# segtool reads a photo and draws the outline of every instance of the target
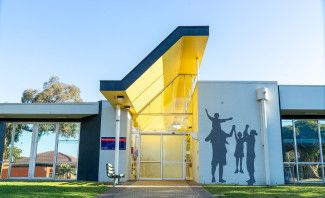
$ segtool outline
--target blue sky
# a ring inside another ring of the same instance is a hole
[[[188,0],[142,1],[118,1],[94,0],[90,1],[74,0],[30,0],[26,1],[12,0],[2,0],[0,20],[0,102],[19,102],[23,90],[27,88],[41,88],[42,83],[52,75],[58,75],[63,82],[72,83],[81,88],[83,101],[95,101],[103,99],[99,91],[99,80],[121,79],[174,29],[180,25],[210,25],[210,35],[204,59],[201,65],[200,80],[268,80],[277,81],[281,84],[325,84],[324,45],[323,16],[323,3],[319,0],[274,0],[270,1],[252,0],[230,0],[192,1]]]

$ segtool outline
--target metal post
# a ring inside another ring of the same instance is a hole
[[[301,182],[300,181],[299,176],[299,172],[298,159],[298,155],[297,144],[296,135],[295,124],[295,120],[292,120],[293,124],[293,129],[294,143],[295,159],[296,171],[297,183]]]
[[[55,179],[56,171],[56,167],[58,156],[58,149],[59,135],[60,131],[59,130],[60,123],[56,123],[55,126],[55,144],[54,155],[52,171],[52,179]]]
[[[13,155],[14,139],[16,131],[16,123],[12,123],[13,127],[11,137],[10,149],[9,164],[7,175],[8,178],[12,177],[11,176],[11,170],[13,159]]]
[[[138,145],[137,146],[138,155],[137,159],[138,161],[137,168],[138,166],[137,175],[137,179],[140,180],[140,170],[141,172],[140,167],[141,169],[140,165],[141,161],[140,162],[141,158],[141,137],[142,137],[140,133],[136,136],[138,137],[137,140]],[[139,131],[139,126],[138,128],[138,133]]]
[[[28,178],[33,178],[35,175],[36,159],[37,154],[38,138],[39,127],[39,123],[32,123],[33,125],[31,149],[30,159],[29,166],[29,173]]]
[[[163,166],[164,161],[163,154],[164,149],[163,151],[164,147],[163,146],[163,137],[164,139],[162,132],[160,135],[160,157],[161,155],[160,162],[161,173],[160,171],[161,175],[161,178],[159,179],[164,180],[164,176],[163,173],[164,175]]]
[[[115,143],[115,163],[114,168],[116,176],[117,175],[119,174],[119,147],[120,139],[119,141],[120,137],[120,118],[121,110],[119,105],[117,105],[116,108],[116,126]]]
[[[321,130],[320,126],[320,122],[321,121],[317,120],[318,128],[318,138],[319,140],[320,154],[321,165],[322,177],[324,183],[324,164],[323,153],[322,144],[321,137],[322,139],[321,134],[320,130]]]
[[[186,139],[186,135],[181,135],[182,137],[182,154],[183,158],[182,159],[183,167],[183,171],[182,175],[183,173],[183,178],[181,179],[185,180],[186,178],[186,163],[187,165],[186,156],[186,142],[187,144]]]

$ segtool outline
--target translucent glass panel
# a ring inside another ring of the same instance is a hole
[[[160,162],[156,163],[152,162],[141,162],[140,167],[141,172],[140,173],[140,177],[143,178],[153,178],[160,179],[161,177],[161,164]]]
[[[12,149],[12,157],[10,169],[10,177],[28,177],[29,173],[29,168],[31,152],[32,139],[33,135],[33,124],[17,124],[14,133],[14,141]]]
[[[161,136],[159,135],[141,135],[141,141],[140,170],[140,177],[143,178],[161,178]]]
[[[76,179],[77,177],[78,158],[79,142],[80,124],[78,123],[60,123],[59,129],[58,146],[56,169],[55,171],[56,173],[55,177],[61,179]]]
[[[193,131],[192,125],[193,115],[191,114],[161,114],[157,115],[147,114],[142,114],[137,117],[137,122],[141,123],[141,130],[144,131]]]
[[[140,158],[141,162],[145,161],[154,162],[160,162],[161,144],[161,136],[159,135],[142,135],[141,138],[141,154]]]
[[[138,110],[142,110],[138,112],[141,113],[184,113],[185,111],[190,112],[193,110],[189,107],[186,110],[186,102],[191,99],[191,95],[193,94],[193,89],[196,85],[196,80],[195,82],[196,76],[194,75],[182,75],[177,76],[168,86],[164,87],[163,83],[163,78],[161,77],[158,78],[151,84],[149,89],[144,89],[144,91],[139,94],[132,102],[132,104],[138,104],[137,100],[143,104],[143,98],[153,98],[143,109],[135,109]],[[153,92],[157,94],[153,96],[152,95],[153,90],[157,90],[160,86],[162,92]],[[146,92],[150,93],[150,97]]]
[[[37,137],[37,148],[35,164],[34,177],[40,177],[51,178],[53,173],[53,166],[55,155],[55,147],[56,137],[55,124],[39,124],[38,128]]]
[[[193,111],[194,105],[197,105],[197,98],[192,96],[198,93],[194,91],[197,83],[197,77],[194,75],[178,75],[164,90],[156,96],[140,111],[138,112],[137,119],[141,131],[165,131],[169,130],[186,131],[193,131]],[[143,101],[143,96],[138,99]]]
[[[181,135],[163,135],[163,178],[182,178],[183,176],[183,164],[184,166],[183,157],[183,136]]]
[[[291,120],[283,120],[282,123],[282,138],[283,154],[283,158],[284,162],[295,162],[294,142],[293,125],[293,121]]]
[[[167,162],[169,163],[163,163],[163,178],[167,179],[170,178],[177,178],[182,179],[183,177],[183,163]]]
[[[164,163],[167,162],[171,161],[176,162],[183,161],[183,136],[181,135],[164,135],[163,138],[163,159]]]
[[[297,146],[298,157],[298,161],[301,162],[320,162],[320,149],[319,145],[318,128],[318,122],[314,120],[298,120],[296,121],[295,122],[295,130]]]

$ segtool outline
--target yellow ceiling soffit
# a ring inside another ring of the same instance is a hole
[[[189,97],[198,99],[195,97],[189,96],[190,89],[193,89],[192,84],[194,79],[197,74],[204,52],[208,38],[208,34],[203,36],[183,36],[178,40],[129,86],[124,90],[100,90],[105,97],[113,106],[120,105],[123,107],[129,107],[134,119],[136,123],[141,122],[140,125],[156,126],[156,128],[163,128],[170,124],[177,119],[177,114],[193,114],[193,105],[197,105],[197,101],[190,101],[188,105],[187,112],[184,112],[185,106],[185,100]],[[192,130],[197,126],[190,126],[198,122],[193,120],[193,116],[190,117],[187,121]],[[124,96],[124,99],[122,103],[117,103],[117,96]],[[190,94],[197,94],[197,91]],[[141,114],[137,120],[139,112]],[[185,122],[183,118],[181,122]]]

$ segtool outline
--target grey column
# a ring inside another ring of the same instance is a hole
[[[4,148],[4,144],[5,136],[6,126],[5,122],[0,122],[0,177],[1,175],[2,160],[3,156]]]
[[[101,120],[102,103],[100,100],[99,105],[99,114],[87,117],[83,119],[82,118],[80,133],[79,149],[78,168],[78,173],[77,180],[94,181],[98,181],[99,159],[100,140]]]

